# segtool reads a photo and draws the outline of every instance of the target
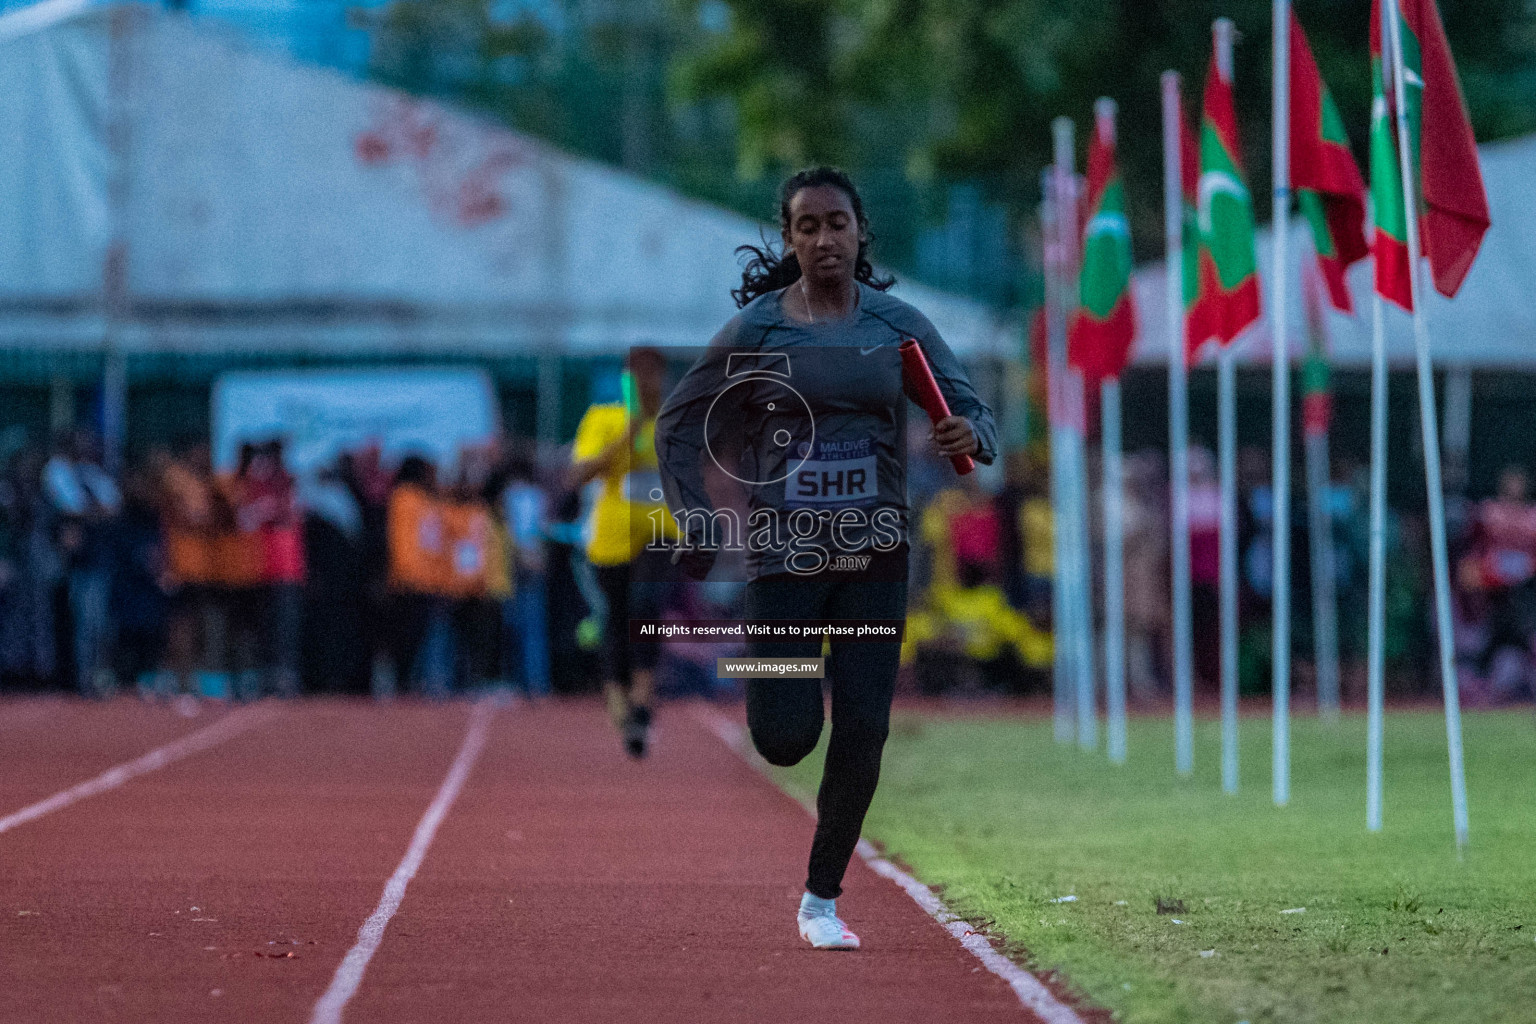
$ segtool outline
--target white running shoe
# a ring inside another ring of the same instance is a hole
[[[857,950],[860,946],[860,940],[835,913],[827,913],[808,915],[802,912],[797,917],[800,936],[816,949],[839,950]]]

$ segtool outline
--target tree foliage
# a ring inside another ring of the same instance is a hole
[[[911,173],[980,181],[1022,217],[1038,198],[1038,171],[1050,160],[1050,121],[1063,113],[1078,120],[1082,148],[1094,98],[1115,97],[1121,110],[1121,153],[1142,249],[1152,248],[1159,233],[1161,174],[1159,77],[1169,67],[1183,73],[1186,105],[1196,111],[1210,50],[1210,24],[1216,16],[1231,16],[1238,26],[1237,99],[1246,161],[1257,192],[1268,190],[1271,10],[1269,0],[724,0],[732,14],[729,30],[685,58],[674,77],[679,102],[728,97],[740,113],[737,142],[742,174],[752,175],[816,160],[836,161],[854,168],[901,166]],[[1532,18],[1522,0],[1442,0],[1440,5],[1458,58],[1479,138],[1491,139],[1536,129]],[[1300,0],[1295,5],[1362,157],[1371,105],[1366,37],[1371,0]],[[882,122],[899,126],[897,133],[877,129]],[[682,7],[697,12],[700,0]]]
[[[1106,95],[1119,101],[1121,162],[1139,256],[1155,255],[1161,244],[1160,74],[1169,67],[1183,73],[1186,107],[1197,111],[1216,16],[1231,16],[1238,26],[1236,94],[1245,161],[1255,195],[1269,191],[1271,0],[393,0],[374,27],[373,73],[404,88],[464,100],[575,152],[615,163],[757,217],[773,216],[775,185],[785,174],[814,161],[848,167],[866,191],[883,259],[904,270],[916,270],[926,231],[955,217],[956,195],[981,196],[990,206],[979,213],[972,198],[963,219],[1006,209],[1010,224],[986,228],[1006,241],[973,245],[968,260],[986,268],[1004,245],[1007,264],[971,290],[1003,302],[1018,298],[1001,280],[1016,274],[1020,236],[1033,223],[1041,170],[1050,160],[1050,121],[1062,114],[1077,120],[1080,153],[1085,150],[1093,100]],[[1480,139],[1488,140],[1536,130],[1536,21],[1526,0],[1439,0]],[[1295,0],[1296,9],[1363,162],[1371,98],[1366,39],[1371,0]],[[942,245],[928,265],[952,263]]]

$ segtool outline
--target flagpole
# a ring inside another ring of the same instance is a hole
[[[1220,484],[1220,619],[1223,785],[1224,792],[1236,793],[1238,785],[1238,581],[1235,363],[1232,343],[1221,347],[1218,358],[1218,453]],[[1214,24],[1217,72],[1231,82],[1233,73],[1234,24],[1223,17]]]
[[[1336,722],[1339,715],[1339,670],[1337,624],[1337,596],[1334,576],[1335,556],[1332,529],[1330,448],[1327,428],[1305,437],[1305,451],[1309,505],[1310,553],[1313,610],[1314,654],[1318,713],[1325,721]]]
[[[1058,743],[1072,742],[1075,722],[1075,685],[1072,667],[1073,603],[1068,594],[1071,555],[1065,512],[1070,504],[1067,492],[1066,410],[1066,334],[1061,297],[1060,242],[1056,226],[1057,216],[1054,169],[1042,171],[1041,225],[1046,287],[1047,377],[1053,540],[1052,630],[1053,634],[1053,734]]]
[[[1466,798],[1458,681],[1455,667],[1440,446],[1426,309],[1427,291],[1422,286],[1417,187],[1413,174],[1412,141],[1408,120],[1400,18],[1398,0],[1384,0],[1383,11],[1390,39],[1400,168],[1402,179],[1409,263],[1409,283],[1415,329],[1421,420],[1430,521],[1432,562],[1436,603],[1436,616],[1453,805],[1453,821],[1458,851],[1467,845],[1469,828]]]
[[[1274,249],[1271,271],[1271,305],[1273,389],[1272,403],[1273,577],[1272,606],[1273,722],[1272,798],[1277,807],[1287,805],[1290,791],[1290,727],[1289,714],[1291,650],[1290,623],[1290,432],[1289,341],[1287,327],[1288,230],[1290,211],[1289,156],[1290,134],[1290,0],[1273,0],[1273,185],[1272,230]]]
[[[1218,448],[1220,499],[1219,571],[1223,786],[1225,793],[1236,794],[1238,787],[1239,738],[1238,733],[1238,533],[1237,510],[1235,361],[1232,346],[1221,347],[1218,356]]]
[[[1304,431],[1309,517],[1313,642],[1317,708],[1320,717],[1330,724],[1338,722],[1340,710],[1340,679],[1335,548],[1333,526],[1330,438],[1333,406],[1328,360],[1329,343],[1319,261],[1308,262],[1304,285],[1311,339],[1305,373]]]
[[[1077,719],[1078,747],[1088,752],[1097,748],[1098,728],[1095,676],[1096,662],[1093,640],[1092,534],[1089,522],[1089,484],[1086,464],[1087,444],[1087,418],[1085,381],[1081,374],[1071,369],[1069,363],[1068,379],[1073,395],[1074,424],[1072,433],[1073,457],[1072,473],[1075,483],[1075,535],[1078,547],[1077,602],[1076,620],[1079,628],[1077,650]]]
[[[1384,709],[1385,536],[1388,381],[1383,298],[1373,287],[1373,329],[1371,430],[1369,597],[1368,602],[1368,718],[1367,825],[1369,831],[1380,831],[1382,827],[1382,752]]]
[[[1124,544],[1122,422],[1121,390],[1119,376],[1104,379],[1101,385],[1101,432],[1105,567],[1105,657],[1107,732],[1107,754],[1111,763],[1122,764],[1126,761],[1126,697],[1123,548]],[[1095,104],[1096,131],[1112,146],[1116,140],[1116,105],[1113,99],[1101,98]]]
[[[1165,208],[1165,265],[1170,431],[1171,559],[1173,611],[1173,667],[1175,703],[1176,764],[1179,774],[1189,774],[1193,767],[1192,728],[1192,643],[1188,453],[1188,369],[1183,286],[1183,221],[1182,114],[1179,73],[1169,70],[1161,75],[1162,93]]]
[[[1073,618],[1076,629],[1074,659],[1078,748],[1088,751],[1097,747],[1097,709],[1095,700],[1092,601],[1092,561],[1087,517],[1088,503],[1086,471],[1086,413],[1083,381],[1067,361],[1064,378],[1069,420],[1067,431],[1071,532],[1075,568],[1070,591],[1074,605]],[[1058,116],[1053,123],[1053,141],[1060,269],[1058,294],[1062,302],[1063,333],[1071,304],[1078,228],[1075,169],[1074,126],[1070,118]]]
[[[1121,431],[1121,394],[1119,377],[1104,380],[1101,387],[1105,561],[1105,654],[1107,733],[1107,753],[1111,763],[1122,764],[1126,761],[1126,696],[1123,563],[1123,473]]]

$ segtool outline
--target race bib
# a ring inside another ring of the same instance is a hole
[[[826,441],[817,443],[813,452],[807,444],[800,451],[803,462],[794,465],[786,481],[785,506],[829,507],[868,504],[878,497],[876,458],[871,438],[851,441]]]

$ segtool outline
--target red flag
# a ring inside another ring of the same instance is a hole
[[[1199,142],[1181,105],[1180,113],[1182,190],[1185,203],[1192,209],[1197,209],[1200,169],[1200,155]]]
[[[1069,340],[1069,362],[1083,374],[1090,387],[1106,379],[1118,378],[1127,363],[1136,330],[1134,306],[1131,292],[1132,250],[1124,187],[1115,163],[1114,104],[1102,100],[1096,112],[1095,131],[1090,142],[1084,223],[1081,230],[1082,258],[1079,279],[1079,305],[1072,319]]]
[[[1420,179],[1418,192],[1423,254],[1429,259],[1436,288],[1447,297],[1455,296],[1471,267],[1491,221],[1472,128],[1441,19],[1433,0],[1399,0],[1403,65],[1411,151]],[[1384,50],[1378,0],[1373,0],[1373,14],[1370,27],[1372,56],[1380,60]],[[1385,102],[1395,110],[1394,78],[1385,75]]]
[[[1186,363],[1193,363],[1201,346],[1213,333],[1206,318],[1205,294],[1200,273],[1198,212],[1200,167],[1199,144],[1181,105],[1179,113],[1181,158],[1181,182],[1183,198],[1183,293],[1186,321],[1185,351]]]
[[[1323,81],[1303,31],[1293,12],[1291,19],[1290,62],[1290,173],[1292,187],[1298,191],[1301,208],[1311,227],[1319,264],[1334,308],[1352,313],[1352,302],[1345,278],[1348,267],[1370,253],[1363,230],[1365,215],[1365,185],[1349,147],[1349,141],[1338,111]]]
[[[1402,5],[1403,14],[1421,45],[1424,88],[1424,127],[1421,148],[1425,228],[1425,254],[1429,257],[1437,289],[1447,296],[1455,296],[1472,265],[1491,220],[1472,127],[1440,16],[1433,0],[1407,0]]]
[[[1213,54],[1206,81],[1200,137],[1199,177],[1196,194],[1199,247],[1195,306],[1188,312],[1191,352],[1210,339],[1227,346],[1260,317],[1260,297],[1254,241],[1254,227],[1252,201],[1244,177],[1231,79],[1223,75]]]

